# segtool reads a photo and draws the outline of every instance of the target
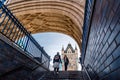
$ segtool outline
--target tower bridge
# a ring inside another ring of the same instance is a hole
[[[120,75],[120,14],[120,0],[1,0],[0,3],[0,80],[119,80],[120,78],[119,73]],[[58,32],[66,34],[70,36],[75,39],[75,40],[78,44],[81,52],[80,64],[82,65],[82,70],[80,71],[61,71],[58,75],[54,75],[52,71],[49,70],[50,56],[41,46],[31,35],[31,34],[38,33],[40,32]],[[33,53],[38,55],[41,57],[37,58],[33,55],[33,54]]]

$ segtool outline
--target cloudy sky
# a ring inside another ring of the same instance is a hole
[[[62,53],[61,52],[62,47],[63,45],[65,50],[66,48],[68,44],[68,43],[72,43],[71,44],[73,47],[74,49],[76,45],[78,49],[79,50],[78,44],[76,43],[74,39],[69,36],[64,34],[58,33],[46,32],[48,33],[42,33],[34,34],[32,35],[43,48],[44,46],[44,50],[48,53],[49,56],[50,54],[52,60],[54,56],[57,52],[58,52]],[[80,50],[79,52],[78,50],[79,56],[80,54]],[[51,64],[52,66],[52,62],[51,60]]]

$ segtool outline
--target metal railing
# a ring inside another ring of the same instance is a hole
[[[18,20],[5,5],[0,1],[0,33],[4,35],[5,36],[20,48],[24,51],[28,53],[29,55],[33,55],[30,57],[34,57],[33,54],[39,54],[40,58],[41,56],[41,59],[43,54],[47,60],[50,60],[50,56],[48,56],[48,55],[38,43],[31,35],[23,26]]]
[[[0,0],[3,4],[7,1],[5,0]]]

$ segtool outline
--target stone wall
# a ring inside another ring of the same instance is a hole
[[[36,78],[40,78],[41,75],[42,77],[44,70],[45,72],[45,68],[43,68],[42,64],[41,66],[39,65],[38,64],[36,60],[32,59],[32,57],[30,56],[25,52],[18,47],[4,36],[0,33],[0,80],[35,80]]]
[[[120,46],[120,0],[95,0],[95,5],[93,14],[91,23],[89,36],[88,39],[88,43],[87,45],[85,58],[84,62],[85,66],[89,72],[90,76],[92,79],[93,80],[99,80],[97,79],[104,80],[120,80]]]

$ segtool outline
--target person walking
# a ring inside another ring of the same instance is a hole
[[[67,56],[65,54],[63,61],[64,59],[64,63],[65,71],[67,71],[67,67],[69,63],[69,60]]]
[[[53,61],[54,73],[56,74],[57,73],[58,75],[59,69],[59,64],[62,63],[61,58],[59,54],[59,52],[57,52],[57,53],[54,57]]]

